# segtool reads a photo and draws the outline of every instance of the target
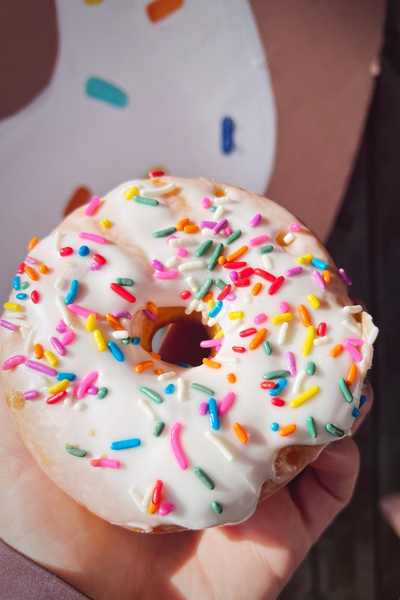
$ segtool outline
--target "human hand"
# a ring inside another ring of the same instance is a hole
[[[349,437],[330,444],[310,466],[294,480],[260,505],[253,517],[239,525],[201,531],[159,535],[136,534],[109,524],[91,514],[58,489],[42,472],[21,443],[4,402],[0,402],[0,484],[3,492],[0,516],[0,535],[8,544],[66,580],[84,593],[95,599],[168,597],[172,599],[186,597],[245,598],[276,598],[312,546],[332,520],[350,500],[358,473],[359,455],[355,442]],[[372,395],[369,390],[369,401],[364,405],[362,415],[355,423],[356,430],[371,407]]]
[[[388,522],[400,538],[400,494],[392,494],[383,497],[380,502],[382,511],[385,517]]]

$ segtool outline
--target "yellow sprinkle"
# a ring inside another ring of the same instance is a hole
[[[280,427],[279,434],[283,437],[285,437],[292,434],[296,431],[296,424],[289,424],[285,426]]]
[[[224,337],[224,333],[223,330],[220,329],[219,332],[218,330],[216,334],[215,334],[213,339],[221,339],[219,338]]]
[[[306,254],[296,258],[296,262],[299,264],[309,264],[311,261],[313,257],[314,256],[310,254]]]
[[[21,312],[25,309],[24,308],[21,304],[9,302],[7,302],[3,304],[4,309],[11,312]]]
[[[58,364],[59,362],[57,357],[53,352],[49,350],[45,350],[44,353],[44,355],[47,361],[50,365],[50,366],[54,368],[59,365]]]
[[[234,261],[239,258],[246,253],[247,253],[248,249],[248,246],[241,246],[241,247],[226,257],[228,262]]]
[[[38,268],[40,273],[43,274],[48,274],[50,271],[49,267],[46,264],[42,263],[41,263]]]
[[[209,310],[213,310],[212,309],[215,305],[215,301],[213,299],[209,299],[211,300],[208,300],[207,305]]]
[[[293,399],[290,401],[289,406],[292,408],[296,408],[302,405],[317,394],[319,393],[320,389],[321,388],[317,385],[313,385],[315,386],[312,386],[302,393],[298,395]]]
[[[229,319],[231,320],[235,320],[244,318],[244,311],[230,311],[228,314]]]
[[[211,368],[217,369],[221,368],[221,363],[218,362],[207,358],[203,358],[202,363],[203,361],[203,364]]]
[[[260,328],[254,336],[249,344],[249,349],[252,350],[258,348],[265,339],[267,335],[268,331],[268,330],[264,328]]]
[[[104,229],[108,229],[112,227],[114,223],[107,218],[103,218],[105,219],[100,220],[99,225]]]
[[[257,282],[251,289],[251,293],[253,296],[257,296],[260,292],[261,291],[263,286],[262,285],[260,282]]]
[[[293,313],[289,312],[284,312],[286,313],[282,313],[272,316],[271,318],[271,322],[276,325],[282,324],[282,323],[291,321],[293,318]]]
[[[129,188],[123,193],[126,199],[126,200],[130,200],[134,198],[135,196],[140,195],[140,191],[138,187],[137,186],[133,186]]]
[[[92,313],[88,315],[88,316],[85,323],[85,327],[88,332],[92,332],[96,329],[97,323],[96,315],[93,313]]]
[[[312,349],[314,341],[315,335],[315,326],[311,325],[306,328],[306,337],[304,342],[302,351],[304,356],[305,356],[309,355]]]
[[[320,306],[320,301],[318,297],[316,295],[312,294],[308,294],[307,297],[307,299],[309,303],[313,309],[318,309]]]
[[[93,334],[97,347],[98,351],[103,352],[107,350],[107,347],[105,339],[101,330],[97,329],[93,330]]]
[[[56,394],[63,391],[67,389],[71,382],[69,380],[65,379],[48,388],[49,395],[50,394]]]

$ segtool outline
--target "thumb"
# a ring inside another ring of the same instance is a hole
[[[381,509],[385,518],[395,531],[400,538],[400,494],[391,494],[383,497],[380,502]]]

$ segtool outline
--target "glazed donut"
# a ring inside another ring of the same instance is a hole
[[[2,387],[25,444],[47,475],[74,499],[105,520],[133,530],[151,532],[203,528],[246,520],[254,511],[261,497],[268,496],[300,472],[327,444],[349,434],[363,402],[362,384],[371,363],[377,328],[362,307],[351,302],[346,289],[351,282],[343,269],[337,269],[326,250],[311,232],[282,207],[262,197],[228,185],[218,185],[205,179],[180,179],[159,174],[123,183],[104,197],[92,197],[88,203],[68,216],[47,238],[30,240],[27,256],[12,281],[13,290],[0,323]]]

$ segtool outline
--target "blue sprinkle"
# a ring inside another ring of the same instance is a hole
[[[107,345],[113,356],[117,361],[122,362],[125,360],[124,354],[116,343],[112,341],[108,341]]]
[[[211,206],[209,209],[210,212],[215,212],[217,210],[218,206]]]
[[[128,97],[125,91],[124,91],[119,87],[101,78],[91,77],[86,82],[85,89],[87,96],[104,102],[118,108],[123,108],[127,106],[128,102]]]
[[[285,378],[282,378],[278,379],[276,384],[275,387],[270,390],[269,391],[269,395],[272,396],[278,396],[281,392],[286,386],[288,382],[289,381]]]
[[[231,117],[226,116],[222,119],[221,124],[221,150],[223,154],[229,154],[233,152],[235,148],[234,138],[235,124]]]
[[[90,253],[90,249],[89,247],[85,245],[81,245],[78,250],[78,254],[83,257],[88,255]]]
[[[313,257],[311,261],[311,264],[318,269],[323,270],[325,270],[329,268],[329,264],[321,259]]]
[[[21,288],[21,279],[19,275],[17,275],[13,277],[12,282],[12,286],[14,290],[20,290]]]
[[[278,431],[280,428],[279,424],[277,422],[273,422],[271,425],[271,430],[274,431]]]
[[[132,438],[130,439],[121,440],[113,442],[112,441],[111,448],[113,450],[122,450],[137,447],[141,445],[141,440],[138,438]]]
[[[166,394],[171,394],[175,392],[175,385],[171,383],[166,386],[164,390]]]
[[[67,372],[59,372],[57,375],[57,379],[58,381],[67,380],[72,381],[76,380],[76,374]]]
[[[182,368],[190,368],[193,366],[191,365],[190,364],[185,362],[180,362],[182,363],[176,363]]]
[[[131,343],[134,345],[139,345],[140,343],[140,337],[136,336],[133,336],[131,339]]]
[[[222,309],[223,305],[223,303],[222,301],[218,301],[214,307],[208,314],[209,317],[213,317],[217,316]]]
[[[17,293],[16,296],[17,299],[20,300],[26,300],[28,296],[26,293]]]
[[[218,413],[218,409],[217,404],[215,398],[210,398],[208,402],[208,408],[210,423],[212,429],[216,430],[220,429],[220,421]]]
[[[78,280],[74,279],[70,282],[70,287],[64,299],[66,305],[73,303],[78,293],[79,288],[79,284]]]
[[[360,412],[358,408],[354,407],[353,406],[352,415],[355,419],[356,418],[360,415]]]
[[[361,395],[360,397],[359,404],[359,408],[360,408],[364,405],[367,400],[367,396],[365,395]]]

